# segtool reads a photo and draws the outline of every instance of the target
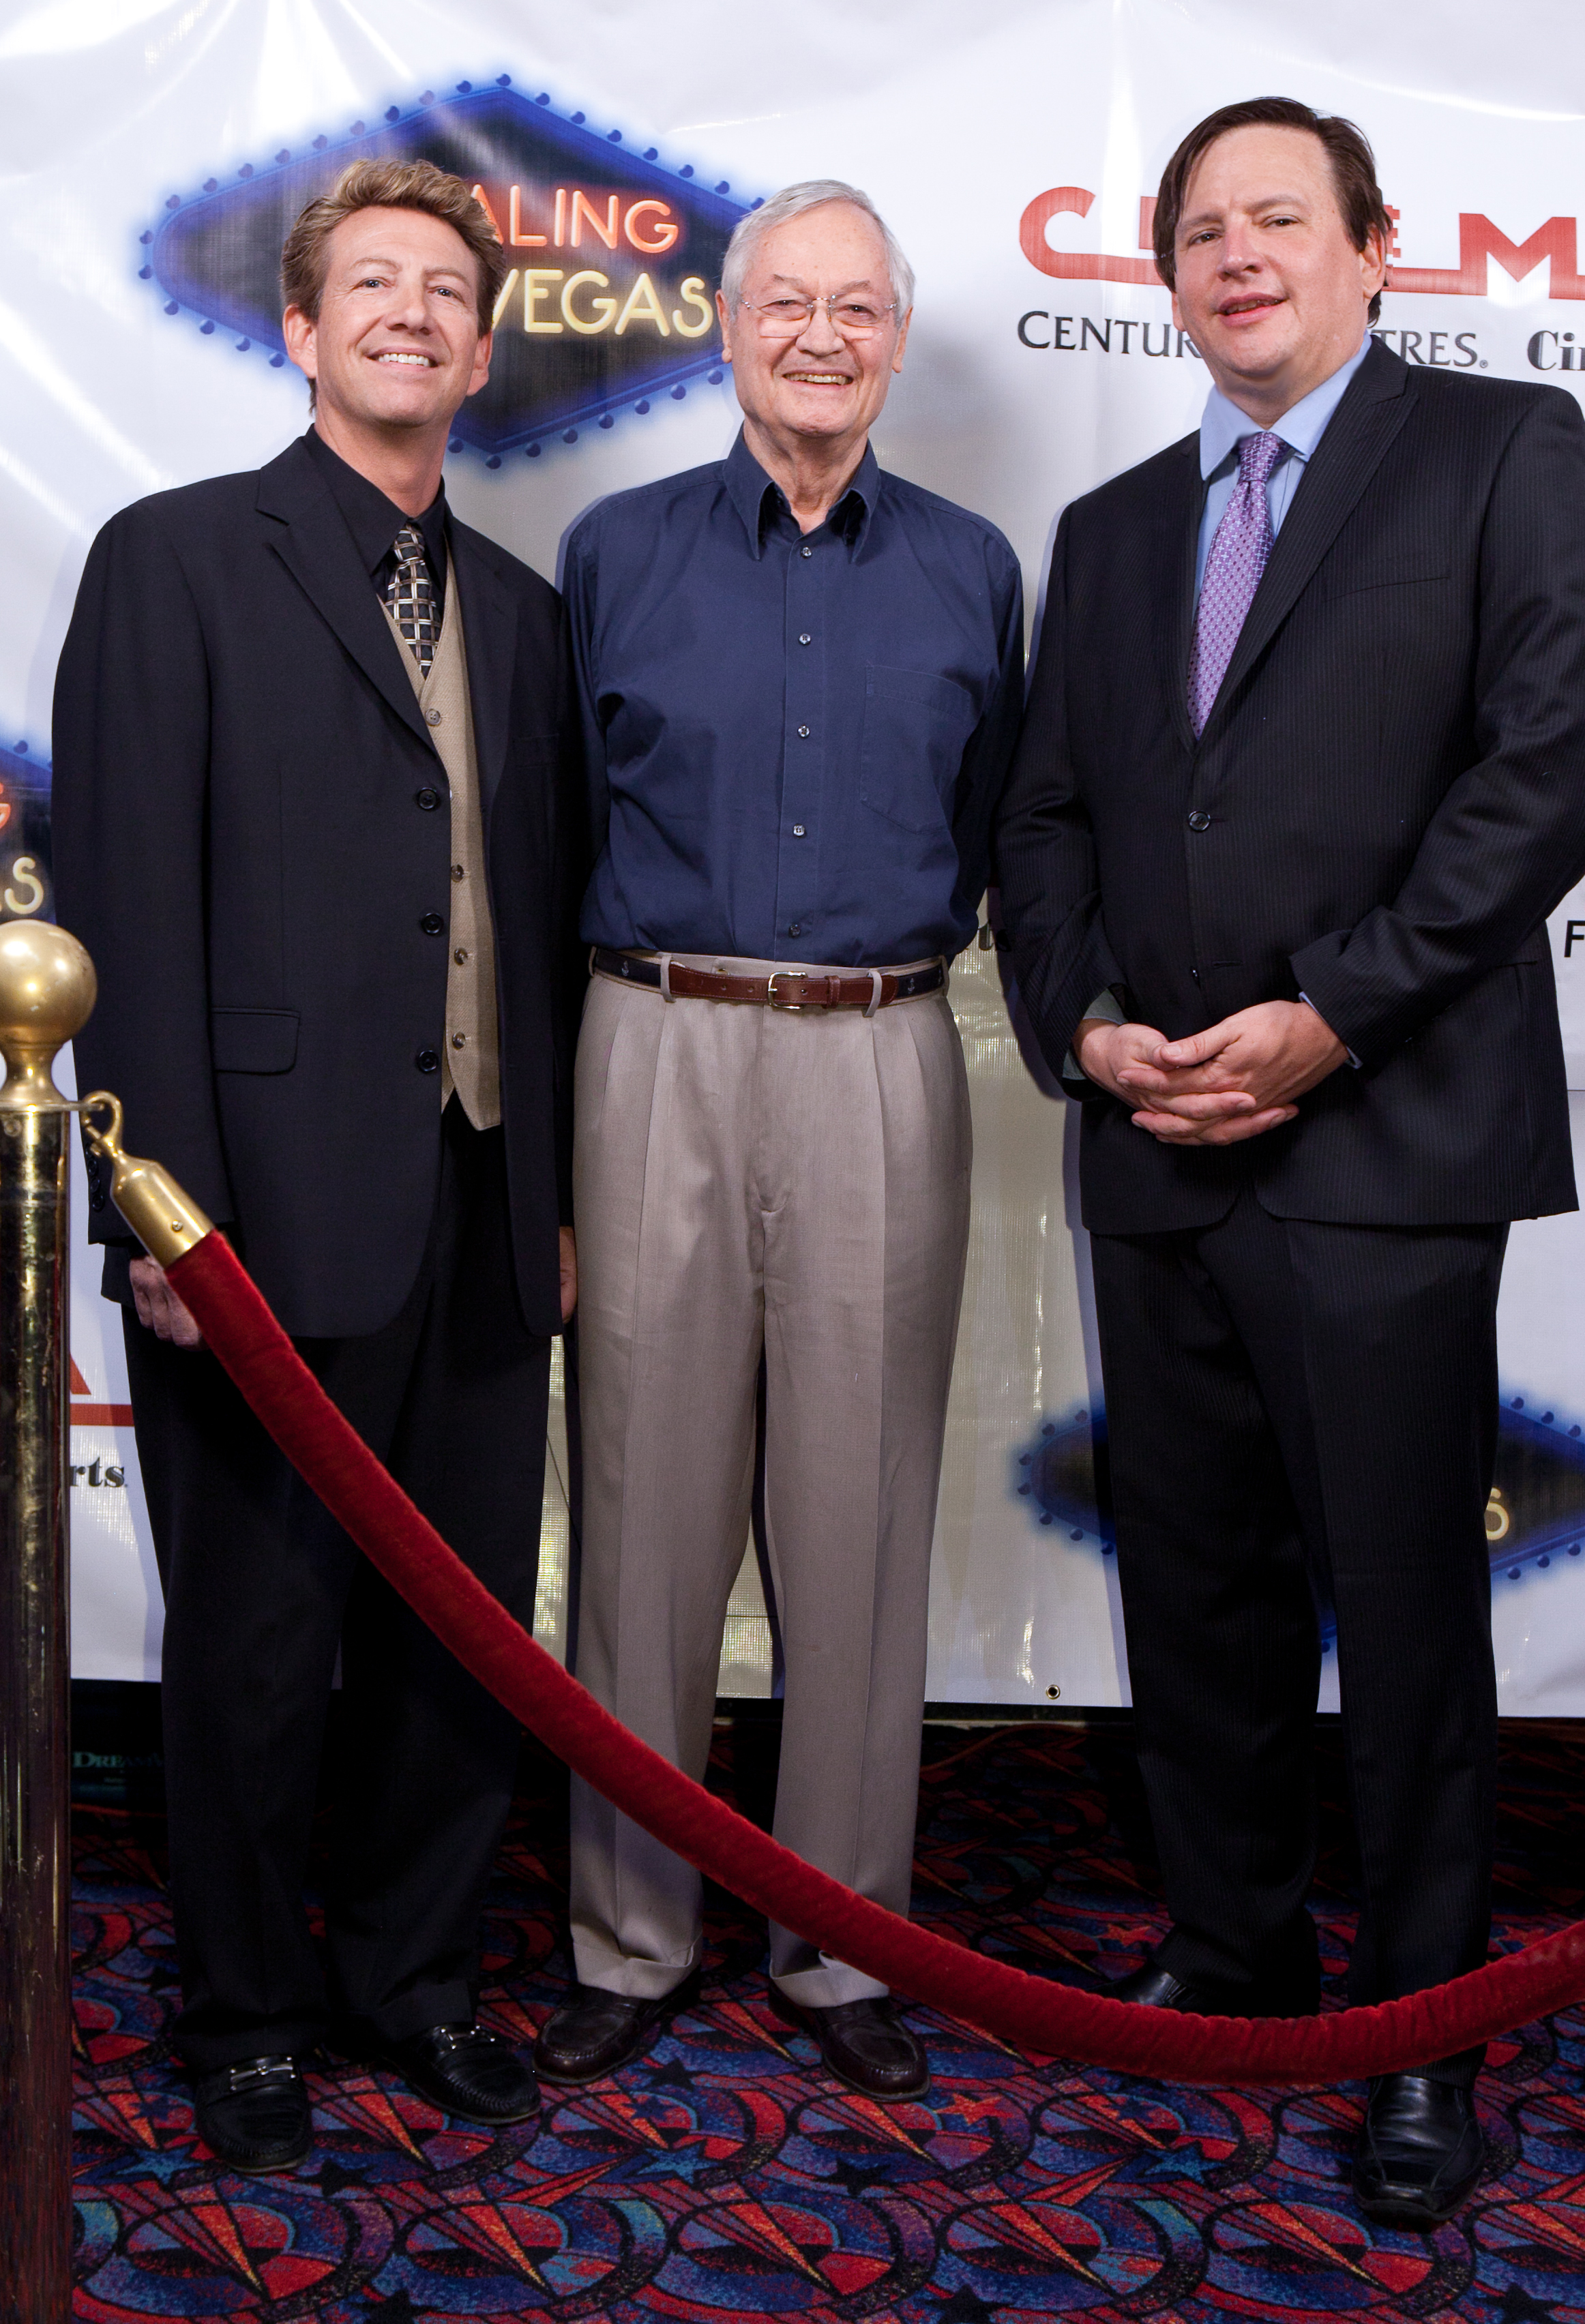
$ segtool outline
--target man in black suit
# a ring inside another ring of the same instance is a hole
[[[536,574],[448,514],[440,471],[453,413],[487,379],[491,318],[505,258],[467,188],[426,163],[363,163],[302,214],[283,250],[286,341],[311,384],[313,427],[265,468],[153,496],[116,516],[92,549],[57,678],[54,804],[59,912],[95,955],[102,998],[77,1053],[83,1079],[123,1096],[131,1146],[158,1156],[229,1234],[327,1390],[486,1585],[527,1626],[533,1615],[550,1341],[572,1308],[568,1093],[580,979],[569,942],[582,871],[569,665],[559,599]],[[96,1183],[92,1233],[106,1244],[106,1296],[122,1300],[137,1437],[165,1600],[163,1696],[172,1888],[184,1999],[174,2040],[194,2074],[199,2133],[235,2168],[285,2169],[308,2151],[310,2117],[298,2062],[330,2030],[450,2113],[493,2125],[522,2119],[539,2102],[531,2069],[475,2023],[477,1915],[513,1785],[519,1731],[357,1555],[254,1424],[153,1261],[136,1253]],[[325,1922],[328,1984],[309,1940],[301,1887],[336,1650],[345,1748]]]
[[[1083,1102],[1083,1214],[1091,1231],[1129,1674],[1173,1927],[1122,1997],[1193,2011],[1293,2015],[1317,2007],[1311,1736],[1321,1654],[1313,1588],[1334,1604],[1362,1891],[1350,1991],[1359,2004],[1417,1991],[1479,1965],[1488,1947],[1496,1714],[1484,1518],[1496,1435],[1495,1307],[1508,1221],[1574,1207],[1567,1104],[1544,918],[1585,864],[1585,425],[1560,392],[1408,368],[1372,338],[1390,227],[1364,138],[1288,99],[1231,106],[1193,130],[1167,167],[1156,215],[1156,262],[1215,383],[1200,431],[1070,507],[1055,541],[1042,646],[998,846],[1003,905],[1023,997],[1044,1051]],[[1473,2052],[1372,2084],[1353,2179],[1371,2216],[1425,2228],[1450,2214],[1481,2165]]]

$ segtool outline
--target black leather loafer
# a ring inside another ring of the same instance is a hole
[[[198,2136],[220,2162],[236,2172],[257,2175],[291,2169],[308,2154],[312,2138],[309,2099],[296,2060],[287,2055],[267,2055],[238,2062],[194,2078],[195,2120]]]
[[[538,2071],[547,2082],[568,2086],[592,2082],[615,2071],[643,2052],[661,2023],[696,1992],[698,1979],[692,1978],[668,1994],[654,1998],[632,1997],[578,1985],[551,2015],[538,2035],[534,2054]]]
[[[1353,2163],[1353,2188],[1362,2210],[1375,2222],[1428,2232],[1449,2218],[1477,2183],[1485,2159],[1485,2142],[1477,2119],[1472,2091],[1418,2073],[1402,2072],[1373,2079]]]
[[[451,2116],[493,2127],[528,2119],[539,2109],[539,2095],[533,2070],[506,2043],[473,2023],[435,2025],[398,2042],[379,2044],[374,2060],[397,2074],[415,2091]]]
[[[816,2043],[826,2068],[849,2089],[886,2102],[922,2098],[930,2090],[930,2064],[922,2044],[902,2020],[890,1998],[870,1998],[820,2008],[797,2004],[773,1987],[771,1998],[779,2015],[805,2030]]]

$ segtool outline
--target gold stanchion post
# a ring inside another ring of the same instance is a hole
[[[0,922],[0,1047],[7,1074],[0,1094],[0,2324],[66,2324],[71,2300],[69,1839],[69,1688],[68,1441],[69,1406],[69,1139],[71,1108],[52,1080],[52,1060],[92,1012],[97,983],[89,955],[70,935],[46,923]]]

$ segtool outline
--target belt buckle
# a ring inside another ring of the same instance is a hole
[[[779,982],[785,979],[798,982],[806,990],[809,980],[803,972],[781,971],[772,973],[767,982],[767,1005],[772,1009],[797,1012],[808,1006],[827,1004],[812,1004],[806,999],[799,1001],[784,1000],[779,997],[776,989]]]

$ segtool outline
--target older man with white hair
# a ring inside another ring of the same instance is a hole
[[[928,1563],[966,1244],[972,1139],[964,1067],[946,992],[947,964],[974,933],[994,808],[1021,708],[1022,618],[1018,564],[991,524],[880,469],[868,438],[905,355],[914,278],[868,196],[825,180],[788,188],[739,224],[717,303],[744,424],[726,459],[602,503],[572,534],[564,576],[579,665],[597,856],[581,926],[593,952],[575,1095],[585,1498],[576,1673],[605,1706],[692,1775],[705,1773],[726,1604],[748,1533],[762,1360],[765,1530],[787,1665],[775,1832],[811,1862],[900,1914],[908,1908],[926,1657]],[[638,2053],[693,1979],[703,1952],[700,1877],[586,1787],[574,1784],[571,1915],[577,1984],[540,2034],[536,2060],[548,2080],[593,2081]],[[924,2095],[926,2056],[874,1980],[773,1927],[773,1995],[844,2082],[880,2099]]]

